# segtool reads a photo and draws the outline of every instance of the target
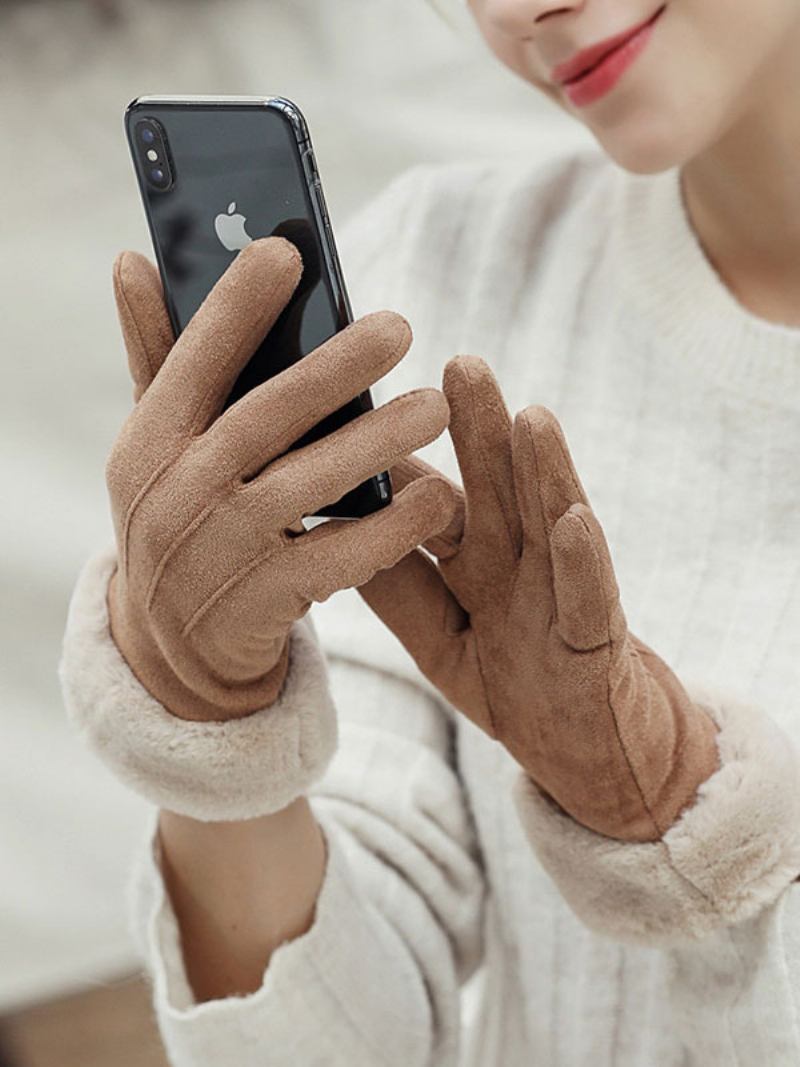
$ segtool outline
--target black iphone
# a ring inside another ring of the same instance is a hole
[[[303,259],[303,274],[293,297],[236,382],[224,406],[228,407],[252,388],[291,365],[353,321],[306,122],[298,106],[284,97],[146,97],[134,99],[125,113],[125,126],[173,328],[177,337],[241,248],[256,238],[279,234],[297,246]],[[383,472],[356,487],[335,503],[319,510],[322,517],[357,518],[390,504],[392,493],[388,472]],[[296,448],[325,435],[373,407],[368,390],[323,420],[294,444]]]

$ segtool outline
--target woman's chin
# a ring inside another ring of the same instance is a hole
[[[654,175],[670,169],[680,163],[680,159],[673,154],[663,150],[655,151],[647,150],[640,145],[622,146],[611,146],[604,142],[603,147],[606,152],[620,167],[633,174],[642,175]]]
[[[659,121],[653,118],[652,111],[638,120],[630,119],[621,122],[612,127],[599,128],[595,125],[586,123],[602,148],[620,167],[634,174],[656,174],[683,164],[698,151],[697,139],[690,136],[688,131],[672,120]]]

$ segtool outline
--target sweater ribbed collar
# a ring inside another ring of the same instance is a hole
[[[800,410],[800,329],[767,322],[745,308],[722,280],[704,252],[685,209],[679,167],[654,175],[632,175],[614,167],[616,203],[612,218],[620,223],[612,240],[619,240],[622,295],[629,303],[630,314],[645,321],[640,324],[649,331],[654,347],[667,358],[690,361],[694,370],[726,387],[763,403]]]

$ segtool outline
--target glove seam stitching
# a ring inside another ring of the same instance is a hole
[[[123,532],[123,571],[127,581],[129,571],[130,539],[130,531],[134,515],[139,508],[144,497],[161,478],[175,461],[179,454],[177,452],[165,459],[152,473],[145,483],[135,495],[126,513]]]

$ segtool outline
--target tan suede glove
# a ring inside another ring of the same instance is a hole
[[[526,407],[512,423],[495,379],[485,362],[475,357],[457,357],[444,370],[444,388],[451,410],[450,430],[464,483],[461,509],[448,530],[425,544],[439,562],[417,550],[361,587],[360,594],[409,650],[423,672],[452,704],[508,749],[534,782],[580,824],[615,839],[644,842],[660,838],[718,765],[715,724],[705,710],[692,702],[671,669],[627,627],[606,539],[585,495],[557,419],[543,406]],[[432,469],[414,457],[393,470],[396,485],[430,477]]]
[[[397,560],[449,522],[454,504],[450,487],[440,477],[424,478],[397,495],[390,507],[359,520],[298,534],[297,522],[441,434],[448,420],[447,404],[439,391],[425,388],[403,395],[300,450],[286,450],[318,421],[373,384],[405,355],[412,337],[404,318],[386,311],[366,316],[325,343],[299,363],[251,391],[222,413],[223,405],[238,375],[291,296],[303,269],[297,249],[279,237],[256,241],[240,253],[174,344],[156,268],[136,253],[124,253],[115,265],[115,289],[137,401],[109,455],[106,472],[119,561],[107,591],[112,638],[141,684],[174,715],[193,720],[230,720],[270,706],[279,694],[286,673],[289,629],[316,602],[338,590],[358,585]]]

